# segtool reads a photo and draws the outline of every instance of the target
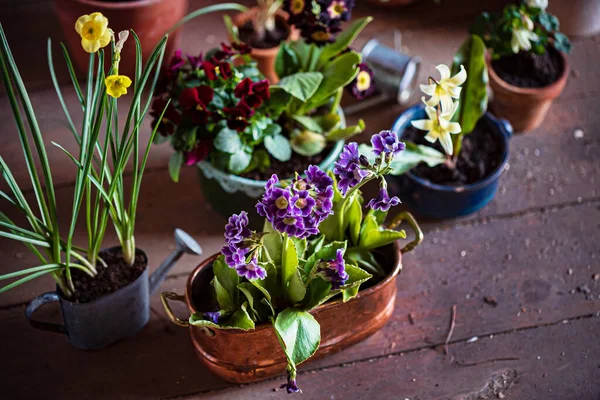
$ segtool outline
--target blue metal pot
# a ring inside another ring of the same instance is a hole
[[[184,253],[190,254],[201,255],[202,251],[198,243],[182,230],[177,229],[175,233],[177,248],[150,277],[147,267],[137,279],[119,290],[88,303],[81,303],[73,302],[64,297],[58,289],[54,292],[45,293],[35,298],[27,305],[26,316],[33,328],[52,332],[65,334],[69,342],[75,347],[88,350],[105,348],[119,341],[134,335],[146,325],[150,317],[150,297],[158,288],[165,278],[167,273]],[[33,315],[43,304],[58,302],[61,308],[64,325],[33,320]],[[147,257],[143,251],[136,249],[136,255],[142,255],[147,265]]]
[[[420,177],[410,171],[401,176],[387,176],[390,191],[400,197],[403,203],[420,215],[440,219],[457,217],[470,214],[480,209],[490,202],[497,190],[500,176],[505,169],[509,156],[509,140],[512,136],[513,130],[509,122],[503,119],[498,119],[488,112],[482,118],[480,122],[488,125],[495,135],[498,141],[503,147],[502,161],[496,171],[486,178],[476,183],[459,186],[448,186],[436,184]],[[405,130],[413,120],[423,119],[427,118],[423,105],[417,105],[406,110],[395,122],[392,129],[401,137]]]

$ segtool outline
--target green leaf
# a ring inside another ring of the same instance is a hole
[[[334,42],[325,46],[322,51],[320,63],[324,63],[344,51],[351,46],[353,42],[360,33],[373,19],[372,17],[364,17],[356,20],[339,34]]]
[[[271,117],[274,119],[278,118],[285,109],[286,109],[294,97],[281,88],[276,86],[270,86],[270,97],[267,103],[267,108],[269,112]]]
[[[308,258],[304,266],[304,270],[307,276],[311,275],[314,268],[319,260],[331,260],[335,259],[337,250],[342,249],[345,251],[347,244],[345,241],[340,241],[336,242],[333,242],[324,246],[309,257]]]
[[[276,57],[275,62],[275,71],[279,77],[283,77],[291,75],[299,71],[301,67],[298,56],[288,43],[283,43],[280,48]]]
[[[235,174],[239,174],[243,172],[249,165],[252,159],[252,154],[247,152],[241,149],[236,152],[229,157],[228,167],[231,172]]]
[[[232,43],[239,43],[240,41],[239,36],[239,32],[238,28],[234,23],[232,19],[229,15],[223,15],[223,20],[227,31]]]
[[[320,87],[320,85],[324,77],[320,72],[300,72],[295,74],[284,77],[276,86],[282,89],[296,98],[304,102],[311,98]]]
[[[311,116],[311,118],[320,126],[321,132],[329,132],[335,129],[340,126],[341,122],[340,115],[336,112],[328,113],[330,114]]]
[[[249,282],[244,282],[238,285],[239,290],[243,293],[247,300],[248,306],[254,316],[253,320],[263,321],[267,321],[269,317],[274,315],[271,307],[262,301],[262,300],[266,298],[263,291],[261,287],[256,287],[253,283]]]
[[[289,161],[292,153],[292,149],[289,140],[281,134],[278,134],[273,136],[266,136],[264,139],[264,145],[268,152],[275,158],[280,161],[285,162]]]
[[[218,302],[221,309],[226,310],[233,310],[238,307],[238,301],[239,297],[238,290],[239,281],[240,279],[235,269],[229,267],[226,263],[223,256],[219,256],[213,263],[213,268],[214,278],[212,282],[216,292]]]
[[[322,304],[326,301],[332,296],[331,289],[331,284],[320,277],[316,277],[310,281],[309,285],[308,285],[306,294],[301,304],[300,308],[304,310],[309,311]]]
[[[453,58],[452,75],[458,73],[462,64],[465,68],[467,73],[467,78],[462,87],[459,103],[459,108],[455,115],[456,120],[460,123],[462,131],[460,135],[468,134],[473,131],[478,121],[485,113],[487,109],[488,100],[487,93],[488,73],[485,59],[486,47],[482,39],[476,35],[470,35],[468,39],[463,43]]]
[[[313,239],[307,242],[306,252],[308,252],[308,254],[313,254],[313,253],[318,251],[322,248],[324,244],[326,239],[324,235],[320,235]]]
[[[288,291],[289,282],[295,274],[296,274],[299,262],[296,249],[293,241],[288,238],[289,237],[284,237],[282,250],[281,261],[281,283],[284,290]]]
[[[288,359],[296,365],[300,364],[312,356],[318,349],[320,342],[320,325],[310,313],[294,308],[288,308],[279,313],[274,324],[274,327],[284,347],[284,351]]]
[[[345,140],[364,131],[365,127],[365,122],[360,118],[357,125],[347,127],[333,130],[328,132],[325,136],[328,141],[332,141]]]
[[[297,268],[294,274],[293,274],[289,284],[288,291],[288,297],[291,303],[294,304],[299,302],[303,300],[306,294],[306,288],[304,284],[303,280],[298,269]]]
[[[234,154],[242,149],[242,143],[239,135],[237,131],[227,128],[223,128],[217,135],[214,140],[213,144],[216,149],[229,154]]]
[[[273,229],[271,223],[265,220],[263,231],[268,234],[263,237],[262,240],[264,246],[269,255],[270,259],[274,262],[275,265],[281,265],[281,260],[283,244],[283,239],[281,233]],[[267,259],[263,259],[263,261],[268,261]]]
[[[429,146],[423,145],[417,145],[411,142],[405,142],[405,150],[401,152],[395,157],[391,164],[392,171],[391,175],[401,175],[418,165],[419,163],[424,162],[431,168],[446,162],[446,156],[437,150]]]
[[[291,148],[297,153],[307,157],[316,155],[320,153],[325,149],[327,142],[325,138],[322,134],[313,132],[308,130],[304,130],[302,131],[297,131],[292,134],[290,141]]]
[[[555,32],[554,35],[554,46],[556,50],[566,53],[570,53],[572,48],[571,44],[568,38],[565,34],[559,32]]]
[[[218,324],[214,324],[212,321],[204,320],[202,313],[195,313],[190,316],[189,321],[190,324],[196,326],[218,329],[240,329],[246,331],[255,329],[255,325],[254,322],[247,311],[248,307],[248,303],[244,302],[231,316]]]
[[[322,133],[323,131],[322,127],[321,126],[313,117],[298,115],[292,115],[292,118],[302,125],[305,128],[316,133]]]
[[[361,229],[359,241],[359,247],[366,250],[373,250],[385,246],[394,242],[397,240],[406,238],[406,234],[403,230],[399,231],[384,229],[378,223],[376,217],[372,214],[367,214],[364,219]]]
[[[325,66],[323,70],[322,78],[322,82],[310,100],[311,104],[319,103],[328,99],[335,94],[338,90],[351,82],[355,78],[359,71],[357,66],[361,61],[361,56],[357,53],[353,51],[341,55]],[[309,109],[312,107],[306,106],[304,107]]]
[[[297,253],[299,259],[304,259],[307,246],[307,242],[306,239],[302,239],[294,237],[291,237],[291,239],[294,243]]]
[[[357,192],[354,197],[349,203],[346,207],[344,221],[347,225],[350,234],[350,238],[353,244],[357,245],[359,241],[360,230],[361,228],[363,215],[362,208],[362,200],[360,195]]]
[[[282,131],[282,127],[278,124],[274,123],[270,123],[272,124],[267,125],[263,132],[265,136],[275,136],[281,133]]]
[[[349,276],[348,280],[346,282],[342,287],[342,290],[346,290],[355,287],[357,287],[371,278],[372,274],[369,273],[358,267],[353,265],[350,263],[346,263],[345,270]]]
[[[176,152],[171,155],[169,162],[168,168],[171,179],[175,182],[178,182],[181,168],[183,164],[183,154],[180,152]]]
[[[267,276],[263,279],[255,279],[251,280],[251,283],[264,293],[265,298],[271,302],[274,299],[280,296],[279,289],[277,285],[277,269],[273,262],[260,262],[259,265],[266,270]]]
[[[342,290],[343,297],[343,301],[344,303],[352,299],[353,298],[358,294],[359,290],[359,286],[354,286],[354,287],[347,289]]]

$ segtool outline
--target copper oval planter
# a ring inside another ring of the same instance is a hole
[[[185,320],[176,317],[168,304],[168,299],[185,302],[190,313],[204,310],[192,301],[208,289],[212,273],[211,264],[220,254],[215,254],[197,267],[189,276],[184,296],[169,292],[161,293],[161,299],[169,317],[173,323],[183,327],[189,327],[191,339],[198,357],[212,372],[228,382],[239,383],[255,382],[285,373],[286,360],[272,326],[266,323],[259,325],[253,331],[229,330],[215,330],[192,326]],[[337,352],[361,341],[372,335],[384,326],[394,311],[397,289],[395,280],[402,268],[402,253],[410,251],[422,241],[422,233],[411,214],[406,213],[405,218],[415,232],[415,240],[401,250],[397,242],[382,249],[382,254],[385,258],[388,274],[384,280],[369,288],[360,291],[356,297],[345,303],[339,300],[326,303],[311,311],[321,326],[321,344],[313,359]],[[352,320],[352,327],[343,322]]]
[[[264,76],[268,79],[271,84],[275,84],[280,80],[275,70],[275,61],[280,48],[280,46],[276,46],[271,48],[252,48],[250,55],[258,63],[258,68]],[[291,41],[299,40],[300,35],[299,31],[287,24],[288,14],[281,10],[277,11],[276,18],[279,22],[287,27],[288,31],[288,36],[286,40]],[[257,12],[257,7],[252,7],[248,11],[236,14],[232,17],[233,22],[238,28],[243,26],[255,16]]]
[[[542,122],[554,99],[561,94],[565,86],[567,80],[569,69],[568,61],[564,53],[560,52],[563,62],[563,71],[557,80],[553,83],[547,86],[539,88],[524,88],[515,86],[508,83],[501,79],[495,72],[492,66],[491,57],[489,53],[486,56],[486,62],[488,67],[489,77],[489,83],[493,93],[493,99],[491,103],[491,109],[497,117],[504,118],[510,122],[516,132],[526,132],[537,128]]]

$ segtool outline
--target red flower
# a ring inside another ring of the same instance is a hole
[[[214,93],[213,89],[206,85],[202,85],[195,88],[187,88],[182,91],[179,97],[179,104],[187,111],[186,114],[190,115],[193,121],[197,124],[206,124],[212,113],[206,109],[214,97]]]
[[[243,99],[248,106],[255,109],[259,107],[264,101],[270,98],[269,82],[266,79],[255,83],[248,78],[244,78],[236,87],[234,91],[235,97]]]
[[[193,70],[199,69],[202,65],[203,59],[203,53],[201,53],[197,56],[188,55],[186,56]]]
[[[232,43],[232,47],[236,50],[237,50],[240,55],[248,54],[251,52],[252,48],[248,45],[244,43],[240,42],[241,43]]]
[[[184,58],[182,56],[182,52],[179,48],[173,56],[170,61],[169,66],[169,70],[172,72],[177,72],[180,68],[184,66],[186,62]]]
[[[158,127],[157,132],[164,136],[168,136],[174,133],[175,128],[181,122],[181,116],[171,102],[167,108],[162,120],[158,120],[167,104],[167,100],[158,97],[153,100],[152,107],[150,114],[154,119],[150,126],[154,129],[158,123]]]
[[[201,161],[207,157],[212,147],[211,142],[207,141],[201,141],[196,144],[196,146],[193,150],[188,152],[184,152],[184,156],[185,160],[184,161],[187,166],[191,166]]]
[[[242,99],[235,107],[231,108],[224,108],[223,111],[227,116],[227,124],[228,128],[233,129],[239,132],[243,132],[247,127],[250,124],[247,119],[253,116],[254,112]]]
[[[221,49],[215,52],[214,57],[217,61],[221,61],[230,57],[234,55],[235,54],[232,48],[226,44],[225,43],[221,43]]]
[[[214,60],[212,61],[204,61],[202,64],[202,68],[205,73],[207,78],[212,81],[216,80],[220,76],[226,80],[232,77],[232,72],[231,65],[227,62],[219,62]]]

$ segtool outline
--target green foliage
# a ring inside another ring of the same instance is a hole
[[[289,361],[295,366],[300,364],[312,356],[318,348],[320,343],[320,328],[319,324],[310,313],[296,308],[288,308],[279,313],[274,323],[274,327],[279,339],[283,344],[284,351]]]

